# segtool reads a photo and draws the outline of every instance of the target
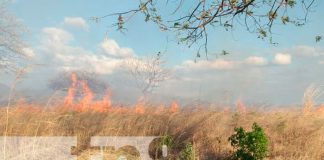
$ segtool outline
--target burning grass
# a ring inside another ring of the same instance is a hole
[[[66,97],[62,103],[50,107],[38,106],[21,101],[11,106],[8,110],[0,108],[0,134],[8,136],[77,136],[78,140],[78,146],[72,151],[76,154],[86,157],[93,151],[89,149],[90,137],[95,136],[167,136],[173,138],[173,145],[169,155],[170,159],[177,157],[188,144],[192,144],[195,154],[200,159],[225,159],[229,157],[233,151],[228,141],[228,137],[233,134],[233,129],[240,126],[248,128],[255,122],[261,125],[264,129],[270,141],[270,159],[321,159],[324,155],[324,150],[322,149],[324,145],[324,117],[319,109],[314,109],[311,91],[309,91],[310,96],[305,95],[305,109],[299,108],[281,109],[268,111],[250,108],[246,106],[242,100],[238,100],[235,111],[231,110],[227,107],[216,107],[214,108],[201,106],[195,110],[182,108],[176,101],[172,102],[169,106],[160,105],[156,106],[151,106],[145,103],[145,98],[141,98],[134,106],[114,106],[110,98],[111,94],[110,90],[101,100],[95,100],[93,93],[85,81],[79,81],[75,75],[71,75],[71,79],[73,83],[69,89]],[[136,159],[137,152],[130,149],[125,148],[109,155],[117,155],[121,152],[134,153],[128,159]],[[76,98],[78,87],[82,89],[82,95]],[[154,151],[150,154],[154,155]]]
[[[245,113],[235,112],[225,112],[221,110],[215,111],[202,110],[198,111],[185,111],[173,113],[167,112],[156,114],[153,109],[140,114],[135,112],[79,112],[73,111],[69,112],[49,111],[35,111],[31,110],[22,112],[18,107],[9,110],[9,120],[7,132],[8,136],[78,136],[78,154],[84,154],[90,150],[87,150],[91,135],[92,136],[159,136],[170,135],[174,140],[174,146],[173,155],[177,155],[187,143],[192,143],[195,150],[201,159],[223,159],[231,155],[232,149],[228,141],[228,137],[233,133],[233,128],[240,126],[249,128],[253,122],[257,122],[265,129],[270,141],[270,159],[320,159],[324,156],[324,152],[322,148],[324,144],[324,117],[320,116],[303,115],[301,111],[284,110],[271,112],[250,110]],[[0,111],[0,121],[5,122],[6,113],[4,109]],[[5,132],[5,123],[1,123],[0,130],[1,134]]]

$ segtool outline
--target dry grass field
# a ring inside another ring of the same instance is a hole
[[[210,109],[182,110],[173,111],[168,109],[162,110],[158,113],[155,111],[159,109],[152,106],[143,106],[146,110],[140,113],[136,112],[136,108],[122,109],[110,110],[106,112],[88,111],[58,111],[53,109],[41,110],[31,106],[27,107],[12,105],[9,110],[1,109],[0,116],[0,133],[7,136],[77,136],[78,140],[78,146],[75,150],[76,154],[87,156],[90,151],[89,146],[90,137],[95,135],[102,136],[163,136],[168,135],[172,137],[174,141],[174,146],[169,157],[176,157],[187,143],[193,144],[193,148],[197,159],[226,159],[231,154],[233,150],[228,141],[228,137],[232,134],[235,127],[241,126],[249,130],[253,122],[259,123],[264,129],[270,141],[270,152],[269,159],[321,159],[324,155],[324,116],[315,111],[305,114],[302,109],[293,109],[266,111],[246,108],[242,111],[239,107],[234,111],[230,111],[219,108],[214,110]],[[134,157],[129,159],[136,159],[136,152],[132,152]]]
[[[303,107],[287,107],[264,109],[260,106],[249,107],[245,105],[243,101],[238,100],[235,107],[209,106],[183,107],[177,102],[172,102],[169,106],[161,105],[150,105],[142,98],[133,106],[113,105],[110,91],[100,100],[95,99],[95,95],[88,86],[86,82],[82,82],[82,97],[76,97],[77,85],[76,78],[72,76],[72,83],[65,98],[56,100],[56,104],[50,104],[51,98],[46,105],[38,105],[17,101],[0,108],[0,130],[1,136],[28,136],[32,137],[57,136],[77,136],[77,146],[71,149],[72,154],[78,155],[78,160],[87,160],[91,154],[99,151],[90,147],[90,138],[94,136],[152,136],[167,137],[172,140],[172,145],[168,152],[168,159],[177,159],[189,144],[191,145],[192,159],[228,159],[234,151],[227,138],[234,133],[234,128],[243,127],[249,130],[254,122],[258,123],[265,131],[270,143],[268,159],[298,159],[302,160],[309,159],[322,159],[324,155],[324,121],[323,106],[316,106],[315,99],[322,92],[312,85],[305,91]],[[126,147],[116,150],[105,148],[106,159],[116,159],[121,155],[127,155],[127,159],[139,159],[139,153],[131,147]],[[152,142],[149,151],[150,155],[156,159],[161,159],[161,153],[157,148],[162,138]]]
[[[175,160],[324,160],[324,0],[164,0],[98,0],[94,1],[66,0],[0,0],[0,160]]]

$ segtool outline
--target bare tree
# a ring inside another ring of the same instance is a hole
[[[272,44],[272,29],[275,24],[292,24],[296,26],[301,26],[305,24],[309,13],[315,4],[315,0],[197,0],[193,1],[177,0],[170,1],[170,0],[161,1],[155,0],[140,0],[138,7],[128,10],[99,17],[92,17],[93,20],[98,21],[105,18],[115,16],[117,22],[112,26],[117,26],[117,29],[121,31],[125,30],[125,24],[136,14],[140,13],[144,15],[144,21],[146,22],[150,21],[156,24],[162,30],[175,32],[178,37],[180,43],[184,43],[190,47],[195,43],[200,47],[197,53],[197,57],[201,57],[199,51],[203,47],[207,57],[208,33],[208,30],[220,27],[230,31],[235,25],[240,25],[246,28],[249,32],[257,34],[258,38],[268,38]]]
[[[170,75],[170,72],[164,67],[164,63],[165,63],[162,58],[162,54],[159,52],[156,56],[150,57],[143,59],[134,58],[126,60],[126,65],[128,68],[128,70],[131,75],[134,79],[137,86],[140,90],[144,97],[149,93],[151,93],[154,89],[160,85],[160,83],[168,79]]]
[[[324,94],[324,85],[320,85],[310,84],[306,89],[304,93],[303,100],[303,112],[305,115],[309,114],[314,111],[315,108],[313,107],[315,106],[317,101],[320,102],[320,101],[317,100],[322,100],[320,99]],[[322,101],[324,98],[324,96],[323,98]]]
[[[3,69],[7,71],[12,70],[17,70],[17,63],[23,56],[24,58],[24,54],[23,50],[25,46],[25,44],[22,39],[22,37],[23,33],[27,31],[26,30],[19,21],[19,20],[8,12],[6,8],[8,1],[1,1],[0,4],[0,69]]]

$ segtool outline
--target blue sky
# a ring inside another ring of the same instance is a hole
[[[89,17],[98,16],[133,8],[138,5],[138,1],[128,0],[100,0],[96,1],[84,0],[14,0],[9,7],[10,11],[19,18],[30,31],[25,38],[33,55],[32,62],[38,64],[42,64],[42,67],[35,67],[29,74],[26,79],[21,85],[23,90],[31,90],[35,92],[45,89],[49,78],[50,79],[62,70],[73,69],[87,69],[98,72],[106,78],[114,89],[118,99],[127,101],[123,93],[128,92],[124,82],[119,81],[120,70],[115,65],[119,64],[121,60],[130,56],[145,57],[167,49],[166,55],[167,67],[172,70],[173,78],[163,83],[155,92],[161,97],[189,100],[200,99],[217,103],[223,100],[225,95],[230,95],[226,103],[231,103],[239,98],[251,103],[290,104],[301,104],[304,89],[312,83],[319,85],[324,83],[324,42],[315,43],[315,35],[324,35],[323,28],[324,3],[320,0],[316,7],[316,12],[310,13],[308,25],[301,27],[277,25],[274,29],[274,40],[280,44],[274,46],[265,41],[258,39],[256,35],[248,33],[243,27],[235,27],[232,32],[227,32],[222,28],[209,31],[209,53],[219,53],[224,49],[232,54],[226,56],[222,56],[208,60],[203,57],[196,63],[193,62],[196,54],[196,48],[188,48],[184,45],[178,45],[175,41],[174,33],[162,32],[153,23],[144,23],[142,15],[134,16],[127,26],[128,31],[123,34],[108,26],[116,21],[113,17],[105,19],[98,23],[89,20]],[[138,96],[134,92],[134,97]]]

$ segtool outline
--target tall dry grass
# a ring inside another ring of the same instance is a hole
[[[216,110],[202,109],[195,111],[183,111],[171,114],[167,112],[156,114],[153,109],[142,114],[138,114],[131,112],[111,112],[107,113],[85,112],[69,112],[47,111],[36,110],[31,107],[27,110],[21,110],[19,106],[13,106],[8,113],[8,125],[5,124],[7,111],[4,109],[0,109],[0,133],[10,136],[77,136],[78,140],[78,146],[75,151],[78,154],[86,154],[91,136],[157,136],[170,135],[174,138],[175,144],[172,154],[177,156],[186,143],[191,142],[200,159],[226,159],[233,151],[228,141],[228,137],[232,134],[235,127],[242,126],[249,129],[253,122],[259,123],[264,129],[270,140],[270,152],[269,159],[322,159],[324,156],[324,116],[313,114],[303,114],[303,109],[282,109],[274,111],[264,111],[247,108],[245,112],[225,111],[221,109]]]

